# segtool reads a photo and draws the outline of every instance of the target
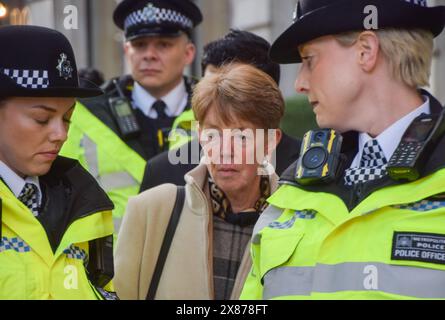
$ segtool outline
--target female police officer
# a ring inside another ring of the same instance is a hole
[[[0,28],[0,38],[3,48],[0,52],[0,164],[1,232],[0,255],[0,299],[101,299],[106,292],[101,288],[108,283],[112,273],[109,263],[105,263],[105,270],[97,268],[98,260],[109,259],[111,246],[107,238],[113,231],[111,212],[113,205],[92,177],[73,160],[58,157],[58,153],[67,137],[67,130],[75,101],[74,97],[87,97],[101,94],[101,90],[79,88],[75,59],[72,48],[67,39],[59,32],[45,28],[30,26],[10,26]]]
[[[443,130],[445,123],[436,121],[441,130],[437,131],[436,139],[421,156],[424,160],[418,163],[418,176],[405,176],[417,147],[425,144],[424,137],[431,119],[422,113],[437,118],[444,112],[442,106],[431,94],[418,89],[427,85],[431,67],[434,36],[440,35],[445,23],[445,7],[428,8],[424,0],[299,0],[295,23],[272,45],[271,58],[280,63],[303,62],[296,84],[297,91],[306,94],[314,108],[318,124],[323,128],[333,128],[343,134],[342,161],[339,173],[334,181],[308,185],[299,178],[301,170],[293,166],[282,177],[283,186],[269,199],[271,206],[264,212],[255,228],[252,241],[253,269],[244,288],[242,298],[356,299],[445,298],[445,220],[445,163],[444,159],[445,137]],[[407,133],[405,146],[416,146],[411,151],[398,146],[405,132],[416,118],[419,125]],[[405,169],[396,171],[391,163],[406,165]],[[300,158],[316,161],[305,154]]]

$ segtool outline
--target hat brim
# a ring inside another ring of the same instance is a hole
[[[80,87],[50,87],[43,89],[31,89],[19,86],[7,76],[0,74],[0,97],[4,98],[11,97],[62,97],[85,98],[89,98],[99,96],[105,93],[98,86],[94,87],[92,86],[88,88]]]
[[[322,36],[337,34],[344,32],[365,30],[364,25],[364,20],[367,15],[362,12],[367,5],[373,5],[377,7],[378,17],[378,28],[422,29],[429,30],[436,36],[442,32],[445,24],[445,6],[433,7],[422,7],[403,1],[373,0],[355,0],[353,1],[345,1],[333,5],[329,5],[313,11],[303,16],[292,25],[282,34],[278,38],[271,47],[270,52],[271,59],[280,64],[300,63],[301,59],[299,51],[299,46],[310,41]]]
[[[137,27],[134,31],[130,30],[127,32],[125,37],[126,41],[130,41],[135,40],[139,38],[150,37],[169,37],[173,38],[178,37],[182,34],[188,34],[185,30],[178,29],[177,27],[166,28],[166,27],[161,28],[156,26],[148,26],[145,28]]]

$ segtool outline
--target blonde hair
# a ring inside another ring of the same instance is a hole
[[[374,31],[378,37],[380,42],[380,47],[390,67],[391,73],[395,79],[415,88],[429,85],[429,78],[431,73],[431,69],[434,45],[433,34],[429,31],[421,29],[407,30],[388,28]],[[356,41],[358,36],[361,32],[349,32],[335,35],[336,40],[343,46],[352,46]]]
[[[195,88],[192,100],[192,106],[196,119],[202,124],[211,106],[214,106],[218,117],[227,124],[237,119],[243,120],[255,124],[258,128],[267,129],[275,129],[279,127],[281,119],[284,114],[284,99],[275,81],[268,75],[262,71],[252,66],[245,64],[229,64],[218,69],[217,72],[206,76],[199,82]]]

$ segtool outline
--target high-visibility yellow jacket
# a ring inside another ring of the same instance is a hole
[[[269,200],[271,206],[262,214],[254,230],[252,241],[253,268],[243,288],[241,299],[410,299],[423,298],[428,299],[445,298],[445,136],[434,152],[430,154],[421,178],[415,182],[405,183],[392,181],[388,176],[369,184],[359,185],[352,189],[344,188],[342,181],[333,185],[302,187],[295,184],[294,178],[296,166],[292,166],[282,177],[282,186]]]
[[[70,128],[68,134],[68,138],[61,151],[61,155],[78,160],[82,165],[86,169],[95,177],[100,186],[104,189],[114,204],[113,216],[116,231],[118,231],[127,203],[129,197],[138,194],[145,167],[145,160],[136,152],[123,141],[105,124],[94,115],[82,104],[78,102],[72,117]]]
[[[194,137],[193,134],[197,135],[197,131],[195,125],[197,124],[194,115],[193,110],[186,110],[181,115],[176,118],[174,124],[173,122],[172,130],[169,137],[169,150],[177,149],[191,141]]]
[[[89,258],[89,242],[112,235],[113,227],[111,211],[112,205],[104,193],[98,192],[94,179],[87,177],[87,173],[77,165],[77,168],[71,168],[67,170],[68,175],[77,176],[76,180],[86,183],[81,185],[70,185],[72,196],[67,203],[67,207],[70,212],[56,212],[50,209],[44,209],[41,215],[50,215],[59,214],[58,219],[66,219],[68,223],[58,223],[57,225],[66,227],[56,248],[52,247],[46,232],[54,232],[46,230],[39,221],[23,203],[17,199],[4,182],[0,180],[1,215],[0,270],[0,299],[18,299],[22,300],[41,299],[103,299],[102,295],[93,285],[88,278],[86,268]],[[47,194],[45,208],[51,208],[53,203],[58,201]],[[84,179],[78,180],[81,175]]]
[[[439,193],[445,193],[445,169],[429,177],[412,183],[382,189],[376,192],[351,211],[347,209],[342,200],[332,194],[309,192],[287,185],[282,187],[270,200],[271,206],[262,216],[256,228],[252,246],[254,267],[246,283],[241,298],[246,299],[358,299],[445,298],[445,223],[445,199],[435,198]]]

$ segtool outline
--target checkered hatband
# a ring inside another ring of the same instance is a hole
[[[14,69],[0,68],[0,73],[7,76],[21,86],[28,89],[44,89],[48,88],[49,84],[48,70],[26,70]]]
[[[136,25],[145,24],[151,24],[170,23],[179,25],[185,29],[189,29],[193,28],[193,23],[191,19],[180,13],[169,9],[156,7],[152,4],[150,2],[147,6],[132,13],[126,18],[124,23],[125,29],[127,29]]]
[[[387,161],[383,152],[377,140],[370,140],[364,145],[362,157],[360,163],[360,167],[356,168],[350,168],[346,170],[345,175],[345,183],[348,187],[361,182],[365,182],[381,178],[382,177],[387,174],[386,169]]]

